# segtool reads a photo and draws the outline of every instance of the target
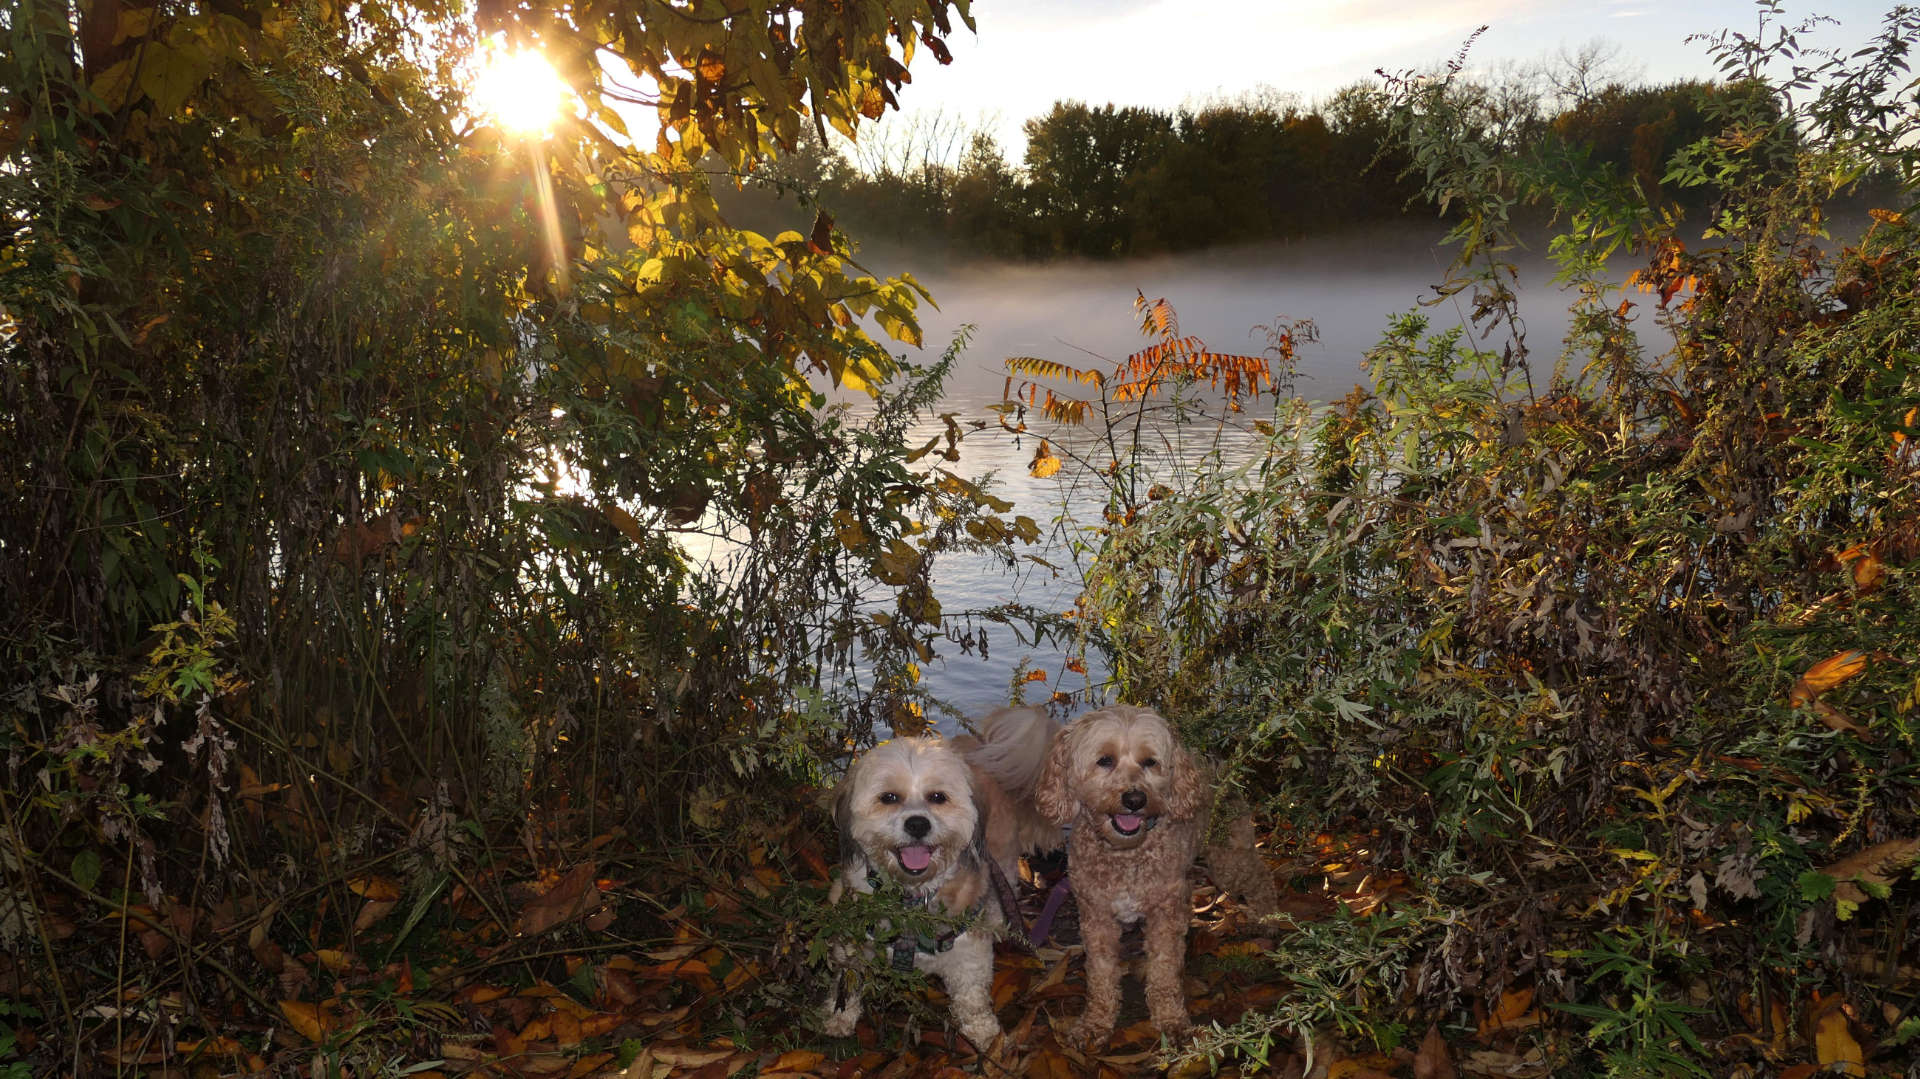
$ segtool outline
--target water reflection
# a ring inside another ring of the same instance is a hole
[[[1076,568],[1092,538],[1074,526],[1098,522],[1106,491],[1079,469],[1068,467],[1052,478],[1036,479],[1027,472],[1040,435],[1059,449],[1062,433],[1030,418],[1031,431],[1019,437],[996,429],[1009,356],[1035,356],[1081,367],[1111,367],[1145,344],[1132,306],[1136,293],[1169,299],[1178,311],[1182,333],[1197,335],[1216,351],[1259,353],[1268,343],[1263,327],[1303,317],[1316,323],[1319,340],[1300,344],[1290,388],[1311,403],[1335,400],[1366,379],[1361,361],[1394,316],[1417,307],[1445,277],[1449,256],[1428,237],[1400,231],[1299,244],[1117,263],[916,265],[910,258],[882,256],[869,260],[878,273],[909,268],[932,292],[940,308],[921,312],[927,350],[907,359],[928,363],[963,325],[975,328],[940,405],[969,431],[953,469],[968,480],[994,482],[994,492],[1043,525],[1043,543],[1022,551],[1056,567],[1025,560],[1012,569],[985,555],[947,555],[935,568],[936,595],[945,613],[989,613],[1015,602],[1058,613],[1070,609],[1080,587]],[[1007,702],[1015,672],[1023,662],[1049,672],[1049,681],[1026,687],[1029,701],[1054,690],[1081,690],[1102,672],[1067,673],[1059,644],[1023,642],[1010,627],[982,621],[988,646],[984,657],[950,644],[925,673],[927,688],[963,712],[974,715]],[[1217,429],[1212,423],[1184,429],[1155,412],[1141,443],[1154,478],[1176,488],[1193,468],[1242,464],[1265,444],[1252,421],[1273,416],[1270,400]],[[1535,370],[1543,378],[1563,346],[1571,297],[1552,289],[1545,259],[1519,252],[1521,308]],[[1469,323],[1464,298],[1424,307],[1434,331]],[[1103,462],[1113,455],[1085,431],[1065,436],[1067,450]],[[921,441],[945,431],[944,421],[930,416],[913,437]],[[1497,352],[1507,341],[1503,336],[1474,343]],[[856,409],[859,399],[837,395]]]

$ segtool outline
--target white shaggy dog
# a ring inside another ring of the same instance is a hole
[[[1002,1032],[991,1003],[994,937],[1006,924],[991,881],[989,863],[996,864],[1006,881],[1016,880],[1020,855],[1059,847],[1062,831],[1035,811],[1032,795],[1035,781],[1059,728],[1040,708],[1010,708],[997,711],[977,724],[979,736],[951,739],[900,738],[875,747],[854,764],[838,788],[834,813],[841,837],[841,865],[829,899],[836,902],[846,890],[873,894],[887,880],[898,886],[907,904],[971,921],[962,932],[935,940],[903,938],[879,942],[894,959],[943,980],[960,1032],[984,1052]],[[834,1037],[851,1035],[863,1009],[858,991],[828,1002],[825,1031]]]

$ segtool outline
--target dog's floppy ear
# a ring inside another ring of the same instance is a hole
[[[850,871],[856,868],[861,855],[852,832],[853,809],[852,800],[855,785],[854,778],[859,762],[856,761],[842,780],[836,792],[833,808],[833,815],[837,830],[839,859]]]
[[[1043,816],[1057,826],[1064,827],[1071,823],[1076,815],[1078,806],[1069,789],[1069,777],[1080,724],[1076,722],[1057,735],[1047,755],[1034,791],[1035,805]]]
[[[987,857],[987,839],[989,808],[988,800],[981,790],[981,783],[979,775],[970,769],[969,780],[969,798],[975,812],[976,820],[970,844],[971,849],[984,861]]]
[[[1167,803],[1170,817],[1178,821],[1190,820],[1206,808],[1208,788],[1204,768],[1185,747],[1176,743],[1173,752],[1173,780]]]

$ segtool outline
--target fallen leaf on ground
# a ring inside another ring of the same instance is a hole
[[[519,932],[528,935],[537,935],[554,926],[591,912],[602,904],[603,898],[595,883],[596,864],[589,862],[574,867],[543,894],[527,903],[521,913],[516,927]]]
[[[1476,1036],[1483,1039],[1496,1032],[1518,1030],[1537,1025],[1542,1021],[1541,1013],[1532,1007],[1533,991],[1529,988],[1519,988],[1503,993],[1496,1009],[1479,1024]]]
[[[332,1019],[320,1005],[302,1001],[284,1000],[279,1002],[279,1009],[293,1028],[310,1042],[318,1043],[324,1040],[326,1034],[332,1025]]]
[[[1430,1027],[1423,1039],[1413,1061],[1413,1079],[1456,1079],[1458,1074],[1453,1064],[1451,1054],[1436,1024]]]
[[[1814,1021],[1814,1037],[1817,1059],[1822,1067],[1849,1076],[1866,1076],[1865,1055],[1854,1036],[1840,998],[1830,998],[1818,1006]]]

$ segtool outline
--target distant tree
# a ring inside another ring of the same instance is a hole
[[[1026,189],[1017,171],[1007,162],[997,140],[989,132],[979,131],[972,136],[951,184],[947,208],[946,232],[956,245],[978,253],[1000,257],[1018,256],[1030,253],[1029,240],[1036,237],[1028,222]]]
[[[1356,82],[1336,92],[1317,112],[1324,117],[1333,140],[1328,174],[1337,185],[1331,212],[1334,220],[1354,222],[1400,216],[1419,194],[1418,184],[1406,177],[1409,158],[1398,140],[1390,140],[1389,97],[1376,82]]]
[[[1683,81],[1655,87],[1605,86],[1551,120],[1552,131],[1568,144],[1591,156],[1589,160],[1633,181],[1650,201],[1673,197],[1662,185],[1672,154],[1712,132],[1706,109],[1707,100],[1718,91],[1712,85],[1698,81]]]
[[[1284,131],[1282,117],[1268,109],[1215,104],[1198,112],[1183,111],[1175,118],[1174,135],[1164,152],[1131,179],[1129,207],[1135,251],[1185,250],[1270,237],[1274,228],[1269,187],[1282,173]]]
[[[960,156],[970,145],[977,127],[944,107],[904,113],[898,122],[852,145],[854,163],[867,175],[915,176],[937,172],[950,175]]]
[[[717,200],[732,222],[769,236],[790,229],[807,230],[821,207],[833,210],[844,201],[840,196],[855,178],[855,169],[839,149],[823,141],[810,126],[801,130],[792,149],[759,163],[732,188],[722,186],[716,193]]]
[[[1029,142],[1025,160],[1033,204],[1050,231],[1051,246],[1056,252],[1105,257],[1130,253],[1127,220],[1129,179],[1167,149],[1172,137],[1172,117],[1156,110],[1108,105],[1096,108],[1077,102],[1057,102],[1046,116],[1028,121],[1024,128]]]
[[[1597,37],[1576,48],[1561,47],[1541,72],[1555,99],[1555,104],[1564,109],[1579,107],[1595,100],[1608,91],[1632,84],[1639,78],[1638,65],[1632,65],[1622,58],[1623,48],[1618,42]]]
[[[1281,156],[1265,179],[1262,191],[1270,206],[1269,215],[1277,236],[1293,238],[1324,230],[1337,223],[1352,220],[1344,193],[1353,181],[1353,176],[1343,171],[1336,153],[1337,141],[1325,118],[1319,112],[1292,110],[1282,118]]]

